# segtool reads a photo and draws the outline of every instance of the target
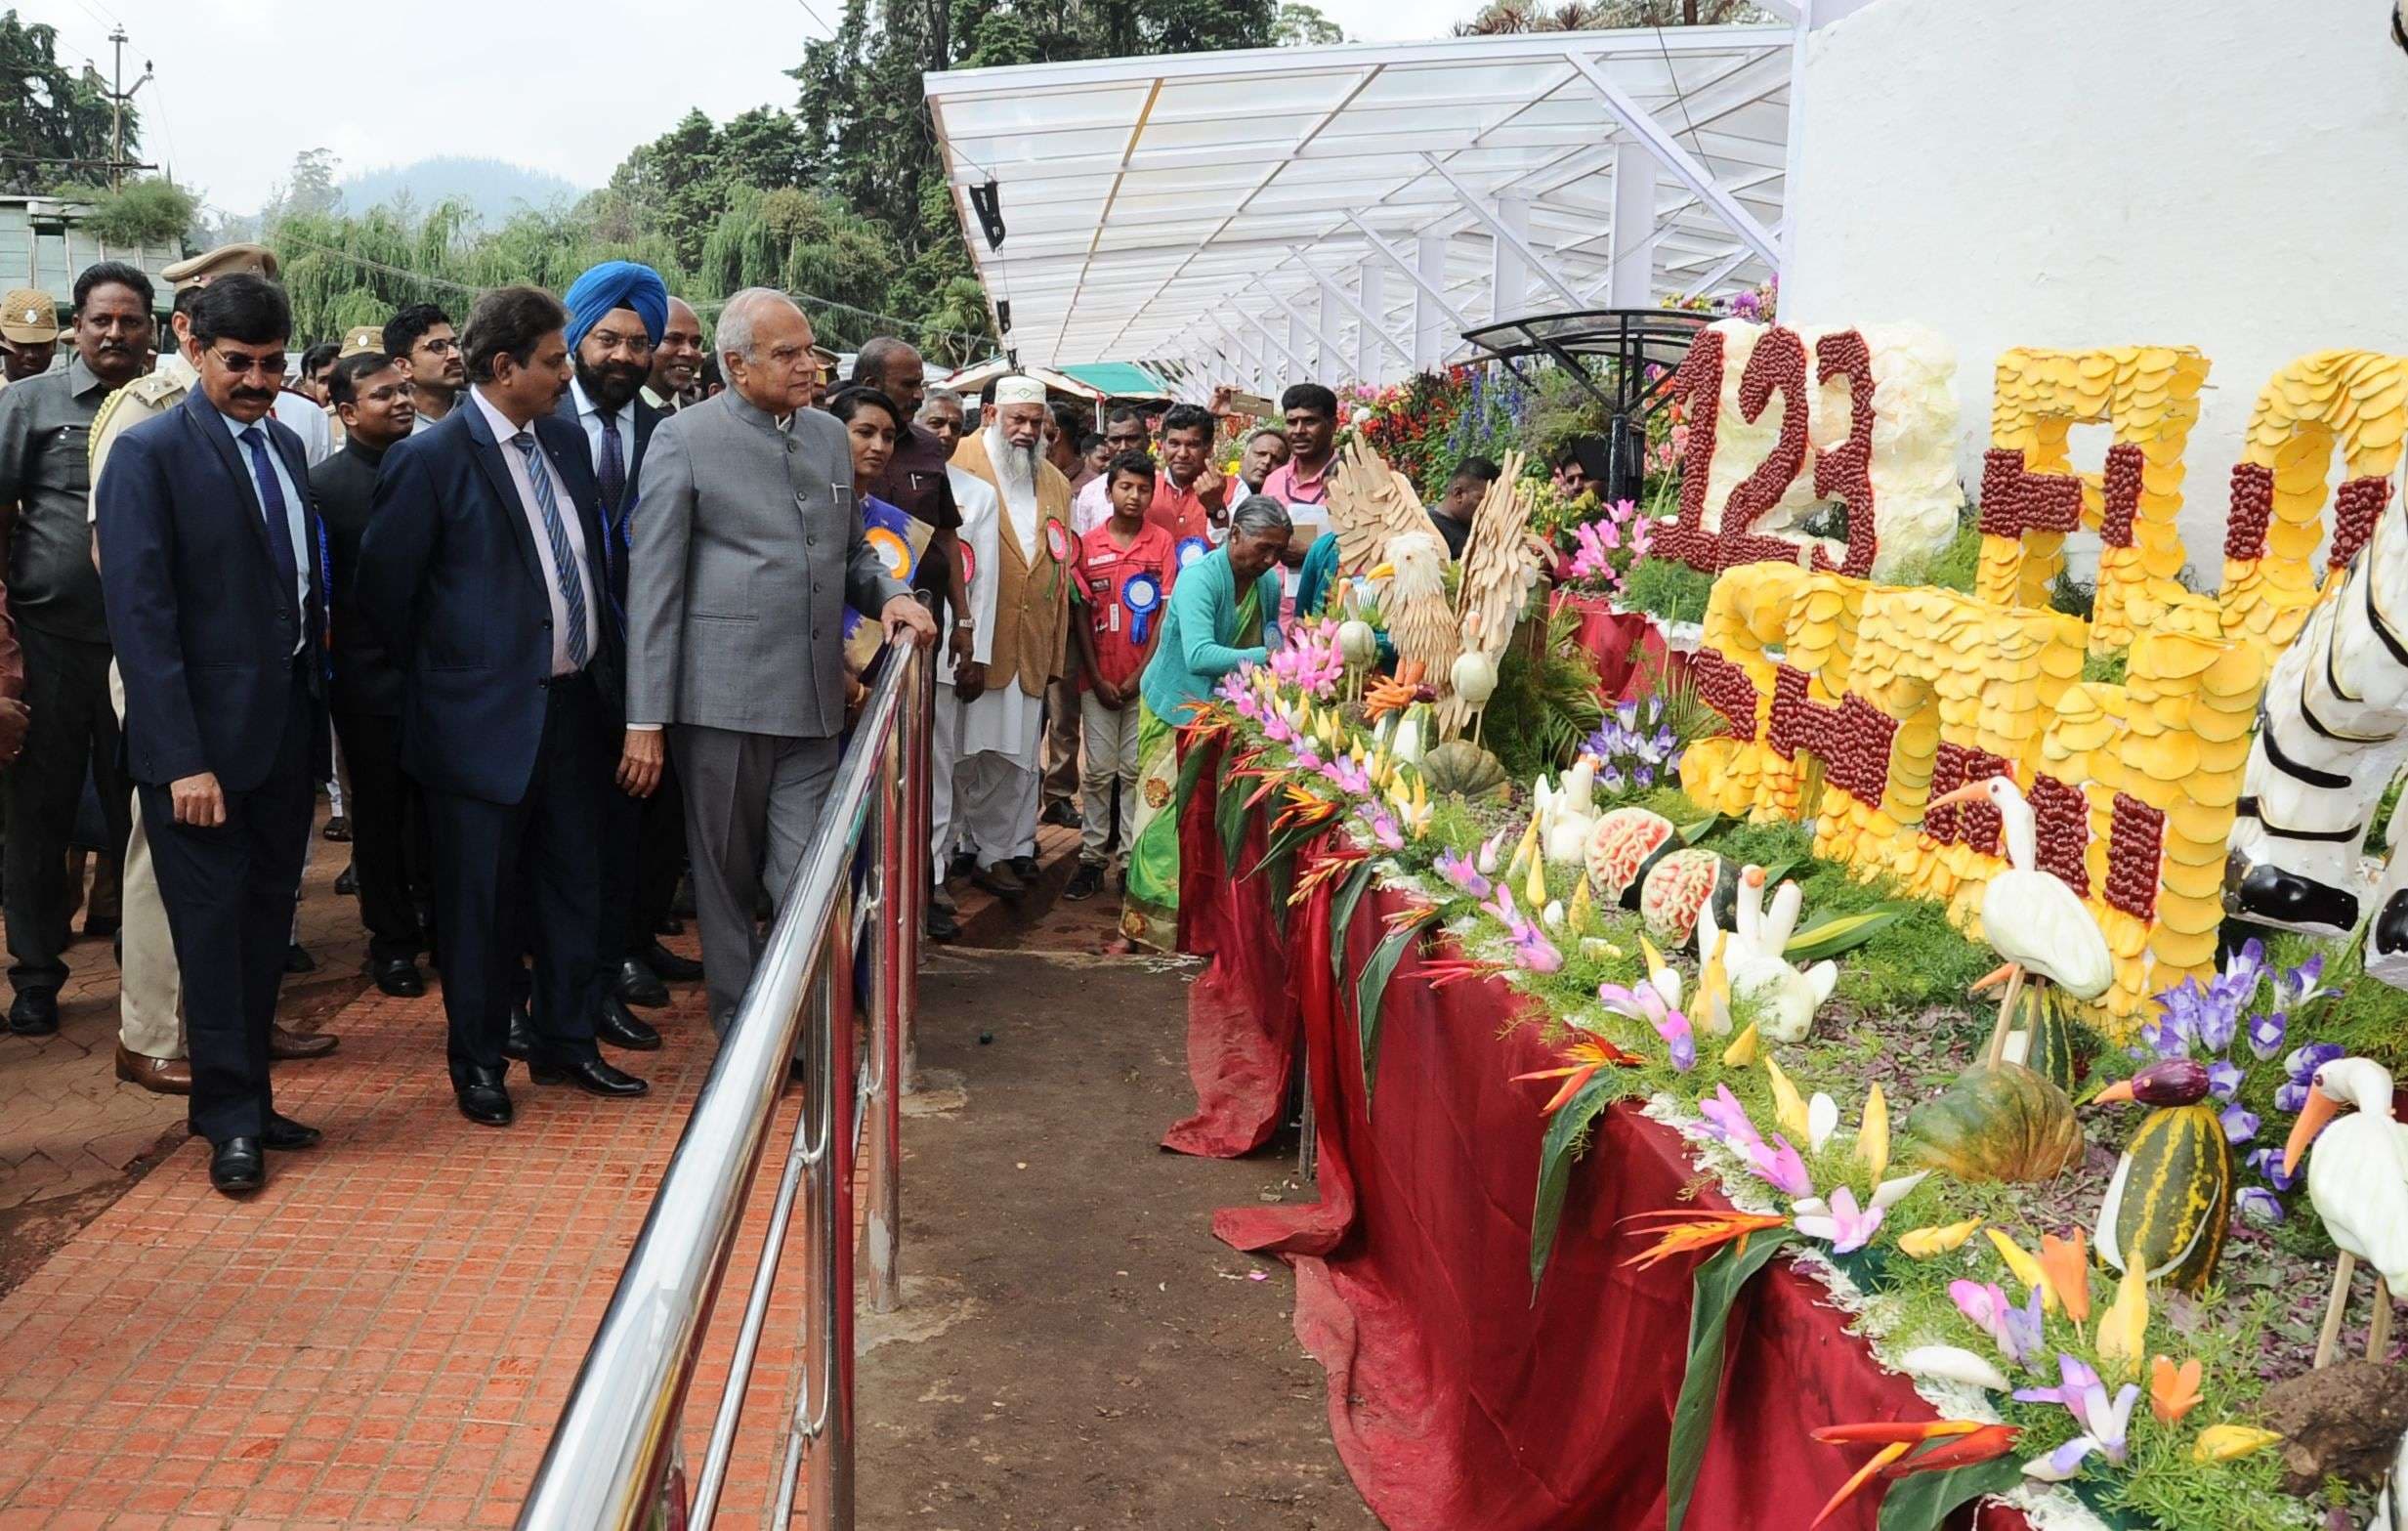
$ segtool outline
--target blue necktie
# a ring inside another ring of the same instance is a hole
[[[265,523],[276,568],[286,590],[297,590],[298,574],[297,553],[292,538],[288,518],[289,513],[277,473],[270,457],[265,433],[256,425],[244,429],[238,437],[248,449],[265,515]],[[296,613],[297,617],[306,618],[306,614]]]
[[[573,667],[582,668],[588,659],[587,616],[581,579],[549,474],[532,433],[523,430],[509,440],[523,456],[544,525],[552,556],[556,582],[566,610],[569,653]]]

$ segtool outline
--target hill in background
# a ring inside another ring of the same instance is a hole
[[[574,203],[586,191],[563,178],[497,159],[460,156],[446,156],[368,170],[345,178],[337,185],[345,209],[356,215],[377,205],[391,203],[404,193],[420,212],[448,199],[466,200],[487,226],[498,226],[523,206],[538,210]]]

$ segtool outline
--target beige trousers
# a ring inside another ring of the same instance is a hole
[[[182,1013],[180,975],[168,922],[151,862],[137,792],[122,872],[120,996],[120,1042],[129,1052],[155,1058],[180,1059],[187,1054]],[[113,660],[110,667],[111,698],[122,728],[126,707],[121,674]]]

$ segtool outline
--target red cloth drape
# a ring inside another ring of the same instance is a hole
[[[1430,989],[1408,954],[1386,991],[1374,1095],[1366,1095],[1352,982],[1406,896],[1376,887],[1360,902],[1347,936],[1346,981],[1334,981],[1329,958],[1330,897],[1338,878],[1290,914],[1285,1002],[1302,1018],[1319,1131],[1321,1201],[1303,1206],[1229,1208],[1215,1216],[1215,1233],[1238,1248],[1282,1255],[1297,1272],[1296,1335],[1327,1370],[1332,1437],[1366,1501],[1393,1531],[1642,1531],[1662,1525],[1669,1425],[1684,1373],[1693,1263],[1682,1259],[1638,1272],[1624,1263],[1638,1246],[1619,1225],[1628,1214],[1675,1207],[1698,1176],[1676,1133],[1624,1106],[1605,1114],[1573,1178],[1552,1261],[1534,1299],[1527,1267],[1545,1085],[1510,1084],[1509,1076],[1551,1063],[1532,1029],[1499,1033],[1517,997],[1493,982]],[[1883,1370],[1845,1333],[1821,1285],[1778,1260],[1744,1295],[1731,1319],[1727,1386],[1686,1522],[1697,1531],[1802,1528],[1864,1456],[1808,1439],[1815,1424],[1932,1416],[1905,1380]],[[1266,906],[1264,885],[1204,878],[1182,888],[1203,930],[1255,917],[1204,905]],[[1870,1494],[1827,1523],[1842,1531],[1873,1531],[1878,1496]],[[1216,856],[1208,815],[1184,846],[1191,867]],[[1227,1116],[1257,1121],[1277,1103],[1228,1104],[1226,1074],[1213,1080]],[[2026,1531],[2021,1515],[1993,1507],[1984,1531]],[[1277,1030],[1249,1018],[1249,1039]],[[1698,1205],[1727,1205],[1708,1189]]]
[[[1661,688],[1663,669],[1673,660],[1661,633],[1646,614],[1618,612],[1608,598],[1559,589],[1552,600],[1555,611],[1570,610],[1578,614],[1580,621],[1574,641],[1592,658],[1599,671],[1601,693],[1610,701],[1641,699]]]
[[[1208,957],[1206,968],[1190,990],[1189,1063],[1200,1100],[1196,1114],[1172,1127],[1161,1141],[1165,1148],[1198,1156],[1235,1158],[1258,1149],[1277,1130],[1288,1095],[1296,1050],[1298,1011],[1288,999],[1288,955],[1271,907],[1268,883],[1248,881],[1246,897],[1231,898],[1226,891],[1241,870],[1250,872],[1265,846],[1263,817],[1249,812],[1238,868],[1226,868],[1214,816],[1223,741],[1194,746],[1211,751],[1180,821],[1179,950]],[[1231,784],[1231,791],[1251,789],[1248,782]]]

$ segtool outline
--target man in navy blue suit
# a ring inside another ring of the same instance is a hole
[[[539,288],[513,285],[485,294],[470,315],[462,344],[471,387],[460,406],[385,456],[354,597],[405,671],[402,758],[425,791],[436,849],[436,911],[449,1036],[449,1070],[461,1113],[481,1125],[508,1126],[515,1112],[503,1083],[511,974],[526,950],[535,954],[529,1072],[537,1084],[568,1083],[604,1097],[641,1096],[648,1086],[598,1057],[589,995],[597,958],[603,794],[612,789],[611,701],[622,687],[622,635],[609,591],[600,498],[580,430],[553,414],[570,374],[562,305]]]
[[[211,1182],[228,1195],[255,1190],[265,1182],[264,1150],[310,1147],[320,1134],[273,1109],[269,1042],[318,780],[329,774],[329,744],[321,649],[325,618],[319,547],[302,441],[271,416],[284,371],[291,312],[280,287],[248,274],[211,282],[190,313],[186,350],[199,383],[180,406],[129,430],[114,444],[96,503],[105,607],[128,700],[123,739],[184,982],[190,1070],[190,1128],[211,1142]]]
[[[656,342],[667,319],[669,295],[657,272],[637,263],[611,260],[584,272],[564,295],[574,377],[557,411],[584,434],[611,534],[606,540],[613,600],[620,615],[625,611],[630,521],[638,498],[644,455],[662,414],[641,398]],[[657,1048],[659,1034],[627,1006],[660,1006],[670,1001],[663,979],[699,980],[701,966],[659,946],[659,925],[669,915],[684,859],[683,803],[672,777],[664,772],[658,788],[644,798],[616,790],[606,795],[600,960],[594,997],[597,1035],[613,1047]],[[614,732],[623,722],[623,697],[613,697],[612,722]]]

